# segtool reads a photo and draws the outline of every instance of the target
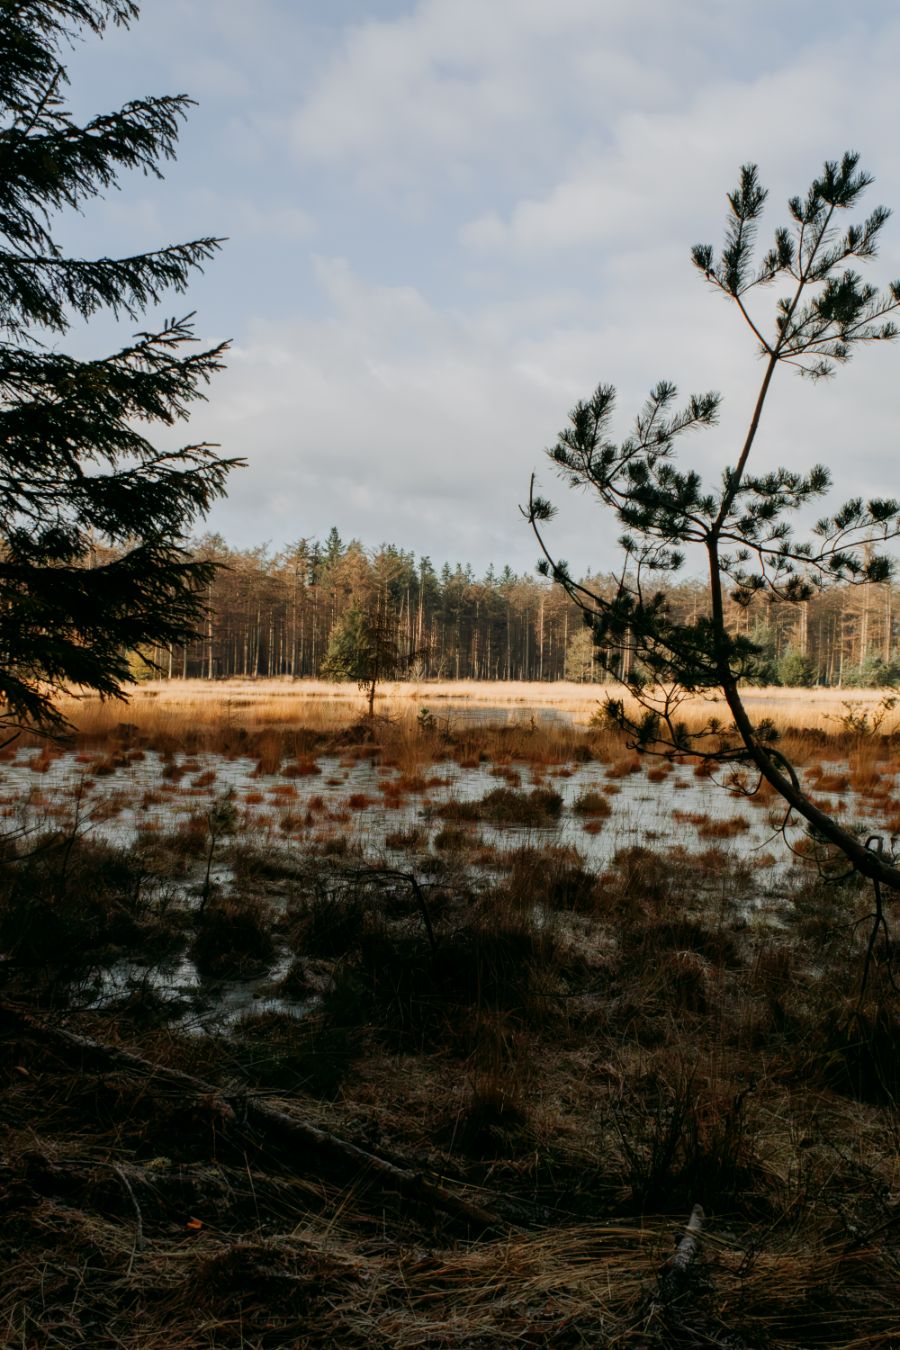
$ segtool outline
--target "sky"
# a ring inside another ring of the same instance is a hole
[[[156,0],[146,0],[138,24],[82,43],[67,57],[72,112],[80,119],[147,94],[189,93],[196,101],[164,180],[126,174],[116,192],[57,222],[56,237],[76,254],[116,256],[214,233],[228,240],[186,297],[172,297],[140,326],[193,309],[202,341],[232,340],[228,363],[180,438],[212,441],[248,462],[206,523],[234,546],[279,548],[302,537],[324,539],[330,526],[372,548],[389,541],[433,560],[532,570],[538,550],[520,511],[532,472],[560,510],[548,538],[577,574],[616,566],[616,525],[600,506],[556,480],[545,455],[573,405],[601,382],[617,386],[620,437],[652,385],[667,378],[684,394],[717,389],[725,398],[720,425],[681,442],[681,457],[713,481],[735,457],[762,372],[752,336],[725,300],[709,291],[690,263],[690,245],[721,240],[726,198],[743,162],[756,162],[771,194],[761,239],[786,220],[786,198],[804,191],[824,161],[856,148],[876,180],[863,205],[899,205],[900,12],[893,3],[769,0],[739,6],[726,0]],[[900,343],[863,350],[832,382],[815,384],[780,373],[758,442],[758,465],[828,463],[835,478],[835,497],[898,490]],[[69,348],[96,355],[131,335],[104,318],[73,334]],[[881,255],[866,271],[881,284],[900,276],[900,215],[885,228]],[[777,293],[762,291],[755,314],[769,321]]]

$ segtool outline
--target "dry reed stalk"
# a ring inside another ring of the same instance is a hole
[[[307,679],[235,680],[217,681],[159,681],[137,686],[127,703],[101,703],[93,697],[66,698],[61,707],[86,739],[107,740],[125,721],[145,734],[165,735],[192,723],[200,733],[223,724],[254,730],[275,724],[302,724],[316,730],[333,731],[358,715],[363,705],[354,686]],[[478,711],[490,708],[524,716],[517,732],[524,737],[531,728],[524,714],[545,709],[565,712],[577,726],[585,726],[608,693],[621,694],[617,686],[512,682],[437,681],[384,684],[378,696],[379,710],[398,721],[408,745],[414,743],[416,715],[421,706],[440,703],[452,723],[455,709]],[[747,688],[743,698],[753,719],[770,717],[780,731],[839,733],[840,711],[847,698],[847,690],[817,689]],[[691,730],[724,711],[721,699],[698,697],[686,702],[680,713]],[[853,690],[853,701],[864,714],[876,710],[882,690]]]

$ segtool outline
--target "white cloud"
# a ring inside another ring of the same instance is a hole
[[[888,73],[900,59],[900,27],[885,32],[876,57],[882,73],[855,90],[852,105],[847,104],[845,70],[873,60],[867,35],[816,45],[778,71],[707,82],[678,109],[624,108],[609,131],[607,144],[595,151],[586,143],[577,161],[542,194],[522,199],[506,214],[491,209],[467,223],[460,232],[463,242],[475,251],[532,255],[550,252],[653,244],[708,219],[712,191],[722,201],[741,161],[758,161],[779,207],[788,193],[798,190],[825,157],[839,155],[847,145],[863,144],[868,148],[867,162],[880,157],[889,189],[900,183],[888,137],[900,110],[900,98]],[[797,164],[806,178],[794,179]],[[802,109],[813,110],[807,116],[792,114]]]
[[[667,65],[673,53],[665,34],[675,37],[683,58],[682,75],[693,66],[691,39],[709,5],[698,2],[693,15],[675,17],[657,0],[612,0],[599,7],[594,0],[500,0],[424,0],[398,19],[351,25],[340,48],[298,107],[291,126],[292,145],[301,160],[349,167],[367,182],[393,186],[446,177],[470,185],[472,173],[489,162],[500,175],[520,173],[558,156],[567,139],[560,114],[582,113],[601,119],[640,88],[643,103],[654,108],[672,97],[678,85]],[[638,50],[627,51],[620,37],[626,32],[642,32]]]
[[[217,384],[214,401],[202,415],[204,432],[250,458],[250,472],[235,485],[235,500],[217,511],[216,519],[242,518],[241,537],[316,533],[334,518],[343,530],[372,541],[390,537],[421,552],[506,559],[511,539],[519,538],[513,552],[525,566],[534,554],[515,509],[544,443],[552,437],[569,398],[568,379],[546,372],[543,380],[534,379],[535,352],[524,347],[520,353],[496,313],[486,325],[439,313],[411,287],[366,286],[342,260],[320,259],[316,271],[331,302],[331,314],[319,321],[274,324],[260,320],[233,354],[229,372]]]
[[[725,194],[742,160],[758,159],[779,224],[785,197],[803,188],[824,158],[856,145],[880,180],[870,198],[900,204],[900,166],[892,143],[900,109],[900,21],[880,0],[852,15],[836,0],[760,0],[749,10],[704,0],[376,0],[259,0],[158,0],[131,35],[110,35],[113,59],[89,68],[114,72],[129,96],[146,83],[121,64],[139,48],[149,52],[148,88],[186,87],[203,95],[167,184],[129,189],[76,227],[85,246],[116,253],[213,228],[233,240],[201,283],[200,318],[238,338],[229,369],[196,415],[196,433],[251,461],[210,521],[240,545],[324,532],[331,522],[371,543],[387,538],[433,556],[530,565],[535,548],[516,510],[536,466],[566,513],[557,535],[574,566],[613,562],[615,525],[554,483],[541,458],[574,402],[602,379],[620,387],[621,434],[651,384],[670,377],[686,392],[719,387],[726,398],[721,428],[684,444],[686,458],[713,477],[733,457],[759,374],[751,338],[723,301],[706,293],[687,260],[693,241],[719,241]],[[900,388],[893,375],[900,352],[867,353],[830,387],[812,389],[787,376],[775,389],[759,444],[760,463],[832,461],[845,486],[890,489]],[[892,221],[875,277],[900,273],[900,227]]]
[[[251,468],[235,482],[233,500],[216,510],[213,521],[238,543],[322,533],[332,521],[371,544],[388,538],[420,553],[531,566],[535,544],[517,511],[535,468],[563,512],[553,540],[576,567],[613,566],[615,526],[586,499],[569,493],[557,483],[541,451],[554,440],[569,408],[601,379],[616,382],[621,392],[618,434],[623,435],[649,387],[662,377],[677,379],[685,394],[715,386],[726,394],[722,426],[684,440],[683,455],[713,480],[735,456],[760,376],[751,341],[735,315],[696,285],[686,285],[641,328],[632,320],[627,273],[605,312],[591,321],[560,297],[557,323],[548,325],[546,310],[516,302],[467,317],[440,312],[412,287],[371,286],[362,281],[343,259],[319,259],[316,270],[331,307],[324,319],[281,323],[256,321],[202,417],[203,431],[249,459]],[[814,388],[784,373],[766,417],[759,443],[759,464],[832,462],[843,494],[882,487],[891,471],[897,399],[883,397],[890,353],[872,353],[830,386]]]

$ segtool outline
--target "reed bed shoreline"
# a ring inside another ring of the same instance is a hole
[[[149,747],[221,750],[267,736],[281,739],[291,754],[292,738],[320,744],[364,721],[365,700],[352,683],[279,680],[169,681],[146,682],[134,688],[126,701],[69,696],[60,701],[60,710],[71,726],[76,743],[97,745],[136,735]],[[493,730],[504,738],[507,752],[515,740],[525,759],[564,750],[590,733],[594,745],[605,745],[610,754],[624,750],[623,735],[600,726],[598,713],[606,696],[624,697],[617,685],[539,684],[504,682],[410,682],[379,685],[372,728],[373,739],[419,746],[423,755],[438,745],[441,735],[459,740]],[[892,746],[900,728],[900,710],[884,709],[884,690],[802,690],[754,688],[745,691],[745,701],[753,719],[772,721],[787,753],[804,757],[837,749],[845,755],[864,739]],[[686,702],[678,713],[690,729],[700,728],[715,716],[728,725],[727,711],[721,699],[697,698]],[[38,744],[39,737],[27,732],[18,741],[19,745]]]
[[[286,677],[269,679],[179,680],[146,681],[130,688],[128,701],[105,705],[112,709],[142,708],[148,701],[172,709],[216,710],[208,715],[228,716],[248,706],[259,714],[278,716],[308,704],[311,709],[364,711],[365,701],[353,683],[337,683],[308,678],[295,680]],[[388,716],[432,706],[489,707],[512,711],[555,710],[566,713],[578,723],[587,722],[599,704],[609,695],[628,698],[621,685],[565,682],[459,681],[411,681],[379,682],[375,704],[377,711]],[[769,717],[779,726],[795,726],[811,730],[827,730],[831,719],[838,718],[847,702],[867,711],[876,707],[886,692],[881,689],[797,688],[750,686],[742,690],[745,702],[756,717]],[[725,708],[724,699],[713,695],[686,700],[682,710],[688,723],[703,721]],[[65,716],[76,718],[80,710],[95,707],[95,698],[65,697],[60,704]]]

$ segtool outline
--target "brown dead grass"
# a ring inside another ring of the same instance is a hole
[[[595,873],[571,847],[484,851],[492,872],[478,886],[462,878],[478,837],[461,823],[449,827],[428,899],[438,940],[431,948],[410,886],[377,888],[343,834],[326,834],[267,884],[267,849],[237,849],[235,894],[214,898],[195,927],[210,974],[250,954],[265,966],[275,938],[288,946],[291,987],[301,1002],[318,989],[320,1003],[300,1017],[262,1012],[220,1038],[142,1022],[153,1000],[92,1014],[76,1001],[65,1015],[76,1029],[220,1084],[220,1091],[186,1099],[149,1076],[78,1062],[14,1028],[0,1028],[0,1121],[4,1129],[0,1250],[0,1325],[10,1345],[117,1350],[274,1350],[281,1346],[456,1350],[511,1345],[659,1350],[706,1344],[789,1350],[889,1347],[896,1338],[898,1023],[881,951],[866,1000],[855,998],[869,899],[859,888],[800,885],[784,900],[776,930],[747,919],[748,873],[722,850],[624,848]],[[241,1116],[251,1095],[434,1179],[499,1214],[501,1231],[481,1234],[381,1187],[372,1172],[338,1176],[325,1160],[262,1139]],[[709,1212],[695,1279],[674,1304],[660,1298],[659,1272],[695,1201]],[[3,922],[22,921],[22,890],[4,872]],[[425,841],[419,829],[396,834],[390,847],[413,850]],[[79,872],[72,903],[98,890]],[[69,914],[92,935],[97,915]],[[30,938],[46,942],[47,914]],[[33,895],[49,891],[41,870]]]

